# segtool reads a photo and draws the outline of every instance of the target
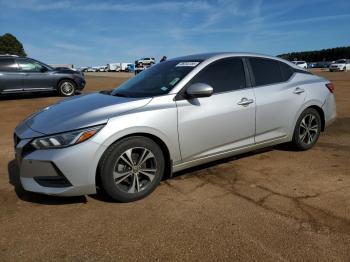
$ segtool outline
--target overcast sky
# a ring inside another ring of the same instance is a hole
[[[273,55],[292,51],[311,50],[350,45],[350,0],[344,0],[305,0],[255,1],[237,0],[207,1],[203,0],[183,1],[137,1],[61,0],[0,0],[0,34],[13,33],[23,44],[28,56],[53,64],[64,63],[71,63],[77,66],[90,66],[103,65],[109,62],[126,62],[149,56],[158,59],[163,55],[173,57],[196,53],[224,51],[242,51],[263,53]]]

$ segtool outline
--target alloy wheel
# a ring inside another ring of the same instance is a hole
[[[299,137],[300,141],[308,145],[312,144],[315,140],[319,131],[319,124],[317,118],[312,114],[306,114],[302,120],[301,120],[299,128]]]
[[[67,81],[62,83],[60,88],[61,88],[62,95],[63,93],[64,95],[69,96],[73,94],[74,90],[74,85],[70,82]]]
[[[155,177],[157,172],[157,163],[156,159],[154,155],[150,150],[143,147],[135,147],[127,150],[121,154],[115,163],[113,171],[113,178],[116,185],[119,189],[126,193],[137,193],[146,189],[151,184]]]

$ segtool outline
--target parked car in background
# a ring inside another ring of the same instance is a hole
[[[307,68],[307,63],[304,61],[293,61],[291,62],[298,66],[305,69]]]
[[[21,183],[26,190],[40,193],[65,196],[91,194],[96,193],[96,188],[103,189],[112,199],[122,202],[136,201],[150,194],[157,186],[165,175],[208,162],[257,149],[282,143],[287,143],[297,150],[308,150],[314,146],[322,132],[336,118],[334,87],[332,83],[280,58],[246,53],[215,53],[189,56],[168,60],[150,67],[110,92],[93,93],[66,100],[38,112],[20,123],[15,130],[14,136],[16,156],[20,169]]]
[[[107,66],[100,66],[97,71],[100,72],[106,72],[107,70]]]
[[[155,59],[153,58],[149,58],[150,57],[146,58],[142,58],[136,61],[135,62],[136,65],[140,66],[147,65],[151,65],[155,64]]]
[[[73,96],[77,90],[82,90],[85,86],[85,78],[82,72],[72,70],[72,69],[60,67],[61,68],[54,68],[37,60],[29,58],[11,56],[1,55],[0,58],[0,94],[22,93],[29,92],[57,91],[62,96]]]
[[[350,59],[340,59],[336,61],[329,66],[329,71],[343,71],[350,70]]]

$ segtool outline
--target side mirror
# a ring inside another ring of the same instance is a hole
[[[40,68],[40,72],[42,72],[43,73],[48,71],[48,69],[47,68],[43,66],[43,67]]]
[[[186,92],[186,96],[190,98],[191,98],[210,97],[213,93],[213,89],[210,85],[203,83],[194,83],[187,88]]]

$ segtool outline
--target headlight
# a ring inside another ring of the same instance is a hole
[[[45,137],[41,137],[33,140],[31,143],[36,149],[45,149],[60,148],[69,146],[77,144],[87,140],[97,133],[104,125],[98,125],[100,126],[96,126],[79,130],[72,131]]]

